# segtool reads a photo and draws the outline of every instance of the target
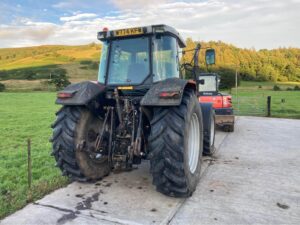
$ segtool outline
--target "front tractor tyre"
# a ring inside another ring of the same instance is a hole
[[[153,118],[150,123],[151,125],[151,132],[149,138],[150,151],[149,155],[151,168],[150,168],[153,178],[153,183],[158,191],[166,195],[176,197],[190,197],[195,190],[200,177],[201,161],[203,149],[203,128],[201,108],[193,91],[185,91],[180,105],[172,107],[160,107],[154,108]]]
[[[70,177],[72,180],[81,181],[90,181],[99,179],[109,174],[111,168],[110,168],[106,150],[105,149],[108,141],[105,135],[102,142],[104,146],[100,151],[95,149],[95,142],[101,130],[103,124],[103,120],[97,117],[89,111],[86,107],[74,106],[63,106],[56,114],[57,117],[55,122],[52,126],[53,130],[53,135],[52,139],[53,145],[53,150],[52,154],[55,158],[57,167],[59,167],[63,175]]]

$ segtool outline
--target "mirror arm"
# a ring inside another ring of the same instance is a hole
[[[195,49],[193,60],[194,60],[193,75],[194,73],[194,81],[197,82],[197,78],[196,71],[197,70],[199,66],[198,65],[199,52],[201,48],[201,44],[199,43],[198,43]],[[198,85],[197,87],[197,92],[198,90]]]

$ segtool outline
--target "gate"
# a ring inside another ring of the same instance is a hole
[[[243,95],[233,96],[233,106],[235,115],[255,116],[267,116],[267,96],[263,95],[249,95],[249,92],[247,95]]]

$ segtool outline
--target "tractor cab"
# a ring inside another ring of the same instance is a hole
[[[179,53],[178,49],[186,46],[184,41],[176,30],[171,27],[164,25],[154,25],[152,26],[125,29],[110,31],[106,29],[98,33],[98,39],[102,41],[103,44],[98,77],[98,82],[112,88],[117,87],[124,90],[130,85],[130,89],[147,89],[154,83],[171,78],[180,78]]]

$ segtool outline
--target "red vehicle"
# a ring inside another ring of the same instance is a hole
[[[212,103],[213,107],[215,111],[215,121],[216,125],[222,129],[227,132],[234,132],[234,117],[232,105],[232,97],[226,94],[222,94],[218,89],[219,83],[219,78],[218,74],[214,73],[201,73],[198,75],[199,95],[199,102],[204,103]]]

